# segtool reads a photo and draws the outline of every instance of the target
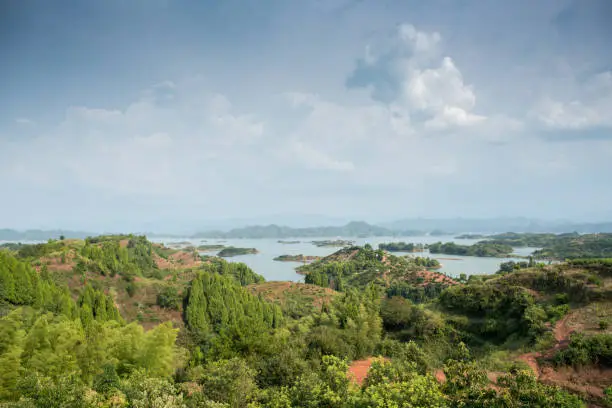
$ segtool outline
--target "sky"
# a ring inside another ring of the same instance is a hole
[[[607,0],[478,1],[472,0],[389,1],[385,0],[132,0],[80,1],[8,0],[0,2],[0,155],[1,202],[0,227],[31,228],[194,230],[228,219],[263,220],[320,216],[375,221],[417,217],[475,217],[522,216],[546,219],[610,220],[612,213],[612,4]]]

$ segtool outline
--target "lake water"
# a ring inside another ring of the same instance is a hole
[[[195,246],[201,245],[222,244],[227,246],[256,248],[260,253],[224,258],[231,262],[243,262],[270,281],[277,280],[303,281],[303,276],[296,274],[295,269],[301,263],[293,262],[282,262],[274,261],[273,258],[284,254],[295,255],[301,254],[305,255],[326,256],[335,252],[341,248],[335,247],[317,247],[310,242],[316,240],[346,239],[355,241],[358,246],[368,243],[377,248],[379,243],[403,241],[424,244],[439,242],[454,242],[465,245],[470,245],[480,241],[467,239],[458,240],[451,236],[417,236],[403,238],[393,237],[346,238],[339,237],[333,238],[299,238],[293,239],[287,238],[283,240],[300,241],[294,244],[287,244],[279,243],[277,239],[232,239],[222,240],[218,239],[162,238],[151,238],[152,242],[161,242],[167,245],[178,242],[190,242]],[[497,271],[500,263],[511,260],[525,260],[516,258],[490,258],[439,254],[431,255],[426,252],[423,255],[438,259],[443,266],[438,270],[456,278],[462,273],[468,275],[493,273]],[[523,256],[528,255],[538,248],[515,248],[515,254]],[[397,255],[402,255],[407,253],[393,253]],[[210,252],[214,256],[217,252]]]

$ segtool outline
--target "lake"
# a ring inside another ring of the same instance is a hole
[[[377,248],[379,243],[403,241],[424,244],[439,242],[454,242],[465,245],[472,245],[480,240],[474,239],[456,239],[452,236],[415,236],[402,238],[392,237],[347,238],[340,237],[332,238],[283,238],[283,240],[301,242],[294,244],[287,244],[279,243],[277,239],[204,239],[178,238],[152,238],[151,241],[163,243],[167,245],[178,242],[191,242],[194,246],[210,244],[222,244],[227,246],[256,248],[260,253],[224,258],[231,262],[243,262],[268,281],[279,280],[303,281],[303,276],[296,273],[295,269],[301,263],[273,261],[273,258],[284,254],[295,255],[301,254],[305,255],[326,256],[335,252],[341,248],[335,247],[317,247],[310,241],[342,239],[354,240],[358,246],[368,243]],[[438,259],[443,266],[438,270],[453,277],[457,277],[462,273],[468,275],[493,273],[497,271],[500,263],[512,260],[518,261],[525,259],[512,258],[490,258],[439,254],[431,255],[426,251],[423,255]],[[515,248],[515,254],[523,256],[528,255],[538,248]],[[394,255],[400,255],[408,254],[399,252]],[[210,252],[211,256],[217,252]]]

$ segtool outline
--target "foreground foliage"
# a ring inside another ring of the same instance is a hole
[[[577,261],[557,266],[527,265],[504,267],[504,273],[456,282],[437,273],[424,271],[428,258],[401,258],[368,246],[347,248],[302,268],[310,285],[301,284],[289,292],[279,281],[264,286],[262,277],[243,264],[227,262],[217,258],[205,258],[199,266],[167,274],[155,263],[157,251],[144,237],[114,236],[90,238],[77,248],[76,266],[89,280],[70,291],[57,276],[50,273],[35,254],[47,257],[67,247],[53,243],[16,255],[0,250],[0,407],[316,407],[343,408],[382,407],[585,407],[582,398],[557,387],[542,384],[524,367],[507,361],[495,384],[488,379],[484,361],[492,352],[531,349],[550,336],[551,327],[575,305],[607,300],[608,262]],[[155,324],[148,329],[122,316],[127,304],[119,302],[116,286],[127,280],[141,286],[155,281],[159,288],[148,307],[170,311],[175,320]],[[603,332],[597,335],[577,335],[553,358],[558,366],[610,365],[610,334]],[[349,373],[349,362],[377,355],[363,384],[356,384]],[[598,277],[602,284],[589,283],[589,277]],[[270,297],[275,283],[281,292]]]

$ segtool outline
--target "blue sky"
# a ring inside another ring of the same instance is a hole
[[[606,0],[432,1],[339,0],[285,1],[206,1],[178,0],[38,1],[4,1],[0,13],[0,50],[5,57],[0,65],[0,178],[4,193],[0,226],[22,228],[140,229],[149,228],[169,230],[205,226],[219,219],[268,217],[277,214],[315,214],[375,221],[411,217],[469,217],[524,216],[546,218],[609,219],[612,215],[612,57],[612,2]]]

